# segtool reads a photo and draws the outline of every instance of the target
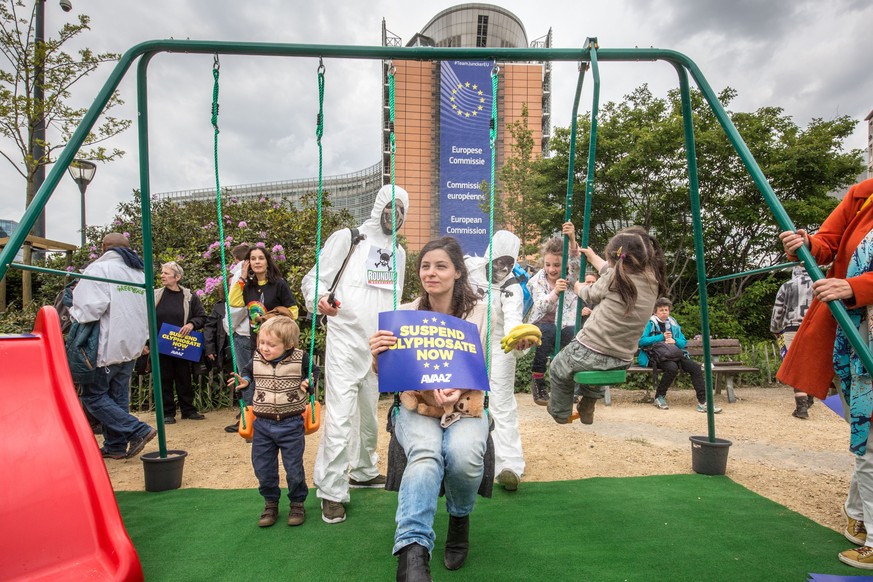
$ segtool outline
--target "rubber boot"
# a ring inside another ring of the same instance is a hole
[[[450,515],[444,555],[444,564],[447,569],[452,570],[456,570],[462,567],[467,557],[469,548],[469,516],[457,517]]]
[[[396,578],[397,582],[432,582],[429,566],[429,553],[426,547],[414,543],[404,547],[398,554],[398,566]]]
[[[796,403],[796,408],[791,415],[799,419],[808,419],[808,402],[806,397],[805,397],[795,399]]]

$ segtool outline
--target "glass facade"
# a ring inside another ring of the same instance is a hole
[[[527,36],[523,25],[519,19],[509,11],[495,5],[476,3],[468,3],[455,6],[442,11],[433,18],[422,30],[420,34],[431,38],[436,46],[461,46],[522,48],[528,46]]]

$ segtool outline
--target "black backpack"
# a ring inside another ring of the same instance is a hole
[[[57,295],[54,301],[54,307],[59,316],[62,334],[66,335],[72,326],[74,321],[70,313],[70,309],[73,304],[73,291],[78,281],[74,280],[66,284],[62,290]]]

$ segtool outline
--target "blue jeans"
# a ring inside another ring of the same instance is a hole
[[[252,450],[252,462],[255,474],[259,481],[259,492],[266,501],[278,501],[281,495],[278,459],[280,451],[288,485],[288,496],[291,502],[303,502],[307,497],[308,491],[303,463],[305,440],[304,424],[302,414],[277,421],[264,418],[256,418],[253,427]]]
[[[135,360],[103,367],[98,367],[94,384],[82,384],[82,402],[88,411],[103,424],[104,443],[103,448],[108,453],[126,453],[128,441],[145,436],[152,428],[129,413],[129,386]]]
[[[433,526],[441,484],[445,485],[446,507],[449,514],[456,517],[464,517],[472,512],[484,470],[484,458],[488,434],[488,422],[485,416],[477,418],[461,418],[444,430],[440,424],[440,419],[421,415],[401,407],[395,423],[395,434],[407,457],[407,464],[400,486],[396,519],[397,524],[393,553],[397,554],[405,546],[417,543],[433,551],[435,540]]]
[[[233,343],[237,370],[241,374],[244,369],[252,362],[253,352],[252,341],[251,336],[246,336],[233,333]],[[240,392],[240,396],[247,406],[251,406],[254,392],[254,379],[252,379],[249,385]]]

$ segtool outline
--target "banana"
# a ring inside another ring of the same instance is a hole
[[[541,345],[541,332],[538,327],[532,324],[521,324],[514,327],[506,336],[501,339],[501,347],[505,353],[511,351],[518,342],[522,340],[533,340],[539,345]]]

